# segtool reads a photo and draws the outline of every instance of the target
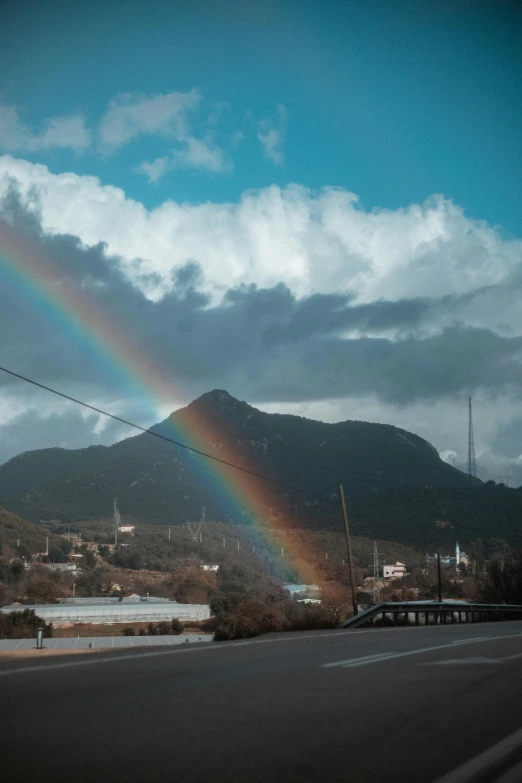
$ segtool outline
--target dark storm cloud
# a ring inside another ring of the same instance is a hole
[[[488,329],[471,328],[457,323],[437,329],[433,327],[442,312],[454,320],[465,297],[445,297],[437,300],[413,299],[358,304],[352,297],[340,294],[317,294],[298,300],[284,284],[265,290],[252,285],[229,290],[219,305],[213,305],[197,288],[205,272],[194,262],[175,272],[172,291],[159,302],[150,301],[126,275],[120,259],[107,256],[103,245],[85,249],[76,237],[43,235],[36,215],[24,209],[12,189],[1,211],[18,232],[29,235],[53,261],[57,272],[56,286],[64,276],[123,330],[136,350],[163,369],[188,399],[214,387],[227,388],[234,396],[261,401],[304,401],[375,393],[383,401],[399,404],[469,393],[480,388],[495,392],[522,388],[522,339],[503,337]],[[61,322],[54,320],[6,276],[1,278],[0,303],[2,314],[2,347],[0,364],[81,397],[133,406],[138,421],[143,422],[145,401],[115,371]],[[78,418],[63,416],[64,432],[55,436],[76,444]],[[14,379],[0,374],[0,388],[14,390]],[[41,428],[43,445],[54,425],[47,418]],[[29,422],[22,418],[9,426],[25,432]],[[16,383],[16,394],[29,395],[28,390]],[[391,329],[401,339],[389,339]],[[93,424],[82,419],[83,430]],[[103,435],[109,442],[110,429]]]

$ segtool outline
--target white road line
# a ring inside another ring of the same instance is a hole
[[[361,658],[349,659],[323,664],[322,663],[321,668],[333,668],[337,667],[344,668],[355,668],[361,666],[379,662],[386,660],[397,659],[434,651],[442,649],[454,648],[463,645],[509,638],[516,638],[522,635],[522,634],[508,634],[510,635],[491,637],[481,637],[470,640],[467,639],[446,644],[393,653],[384,653],[379,656],[365,656]]]
[[[518,653],[513,655],[497,658],[477,657],[461,658],[427,662],[420,664],[423,666],[458,665],[471,665],[475,664],[494,665],[500,664],[512,660],[522,658],[522,653]]]
[[[435,783],[472,783],[479,775],[485,777],[494,765],[498,764],[507,758],[515,751],[522,746],[522,728],[512,734],[486,750],[474,758],[466,762],[442,777],[438,779]],[[507,783],[501,777],[496,783]],[[495,779],[489,776],[487,779],[492,781]],[[520,777],[514,779],[520,782]]]

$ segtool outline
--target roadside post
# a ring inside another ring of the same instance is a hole
[[[38,627],[37,629],[36,648],[39,649],[43,649],[43,636],[44,628],[42,627]]]

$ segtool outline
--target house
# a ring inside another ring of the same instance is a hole
[[[219,565],[215,564],[201,564],[203,565],[198,566],[205,571],[209,572],[217,572],[219,569]]]
[[[135,527],[134,525],[127,525],[126,524],[118,526],[118,532],[123,533],[128,533],[133,534]]]
[[[49,563],[47,566],[50,570],[62,572],[80,573],[80,570],[75,562],[68,562],[64,563]]]
[[[399,579],[407,575],[406,568],[404,564],[397,561],[394,565],[383,565],[383,578],[388,579]]]

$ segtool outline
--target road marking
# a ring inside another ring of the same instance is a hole
[[[513,753],[522,746],[522,728],[512,734],[486,750],[474,758],[466,762],[437,780],[435,783],[471,783],[478,778],[494,781],[496,779],[489,776],[486,778],[491,768],[508,758]],[[497,779],[497,783],[506,783],[510,781],[509,777],[505,776]],[[513,783],[516,781],[520,781],[520,777],[513,779]],[[514,770],[519,769],[520,765],[517,765]]]
[[[509,638],[516,638],[522,635],[521,633],[492,637],[477,637],[471,640],[465,639],[447,644],[410,650],[402,652],[397,652],[383,653],[379,656],[367,656],[322,664],[320,668],[333,668],[337,667],[344,668],[355,668],[361,666],[384,661],[397,659],[434,651],[451,648],[463,645]]]
[[[453,665],[464,665],[483,664],[494,665],[517,659],[522,658],[522,653],[498,658],[474,657],[427,662],[420,664],[422,666]]]

